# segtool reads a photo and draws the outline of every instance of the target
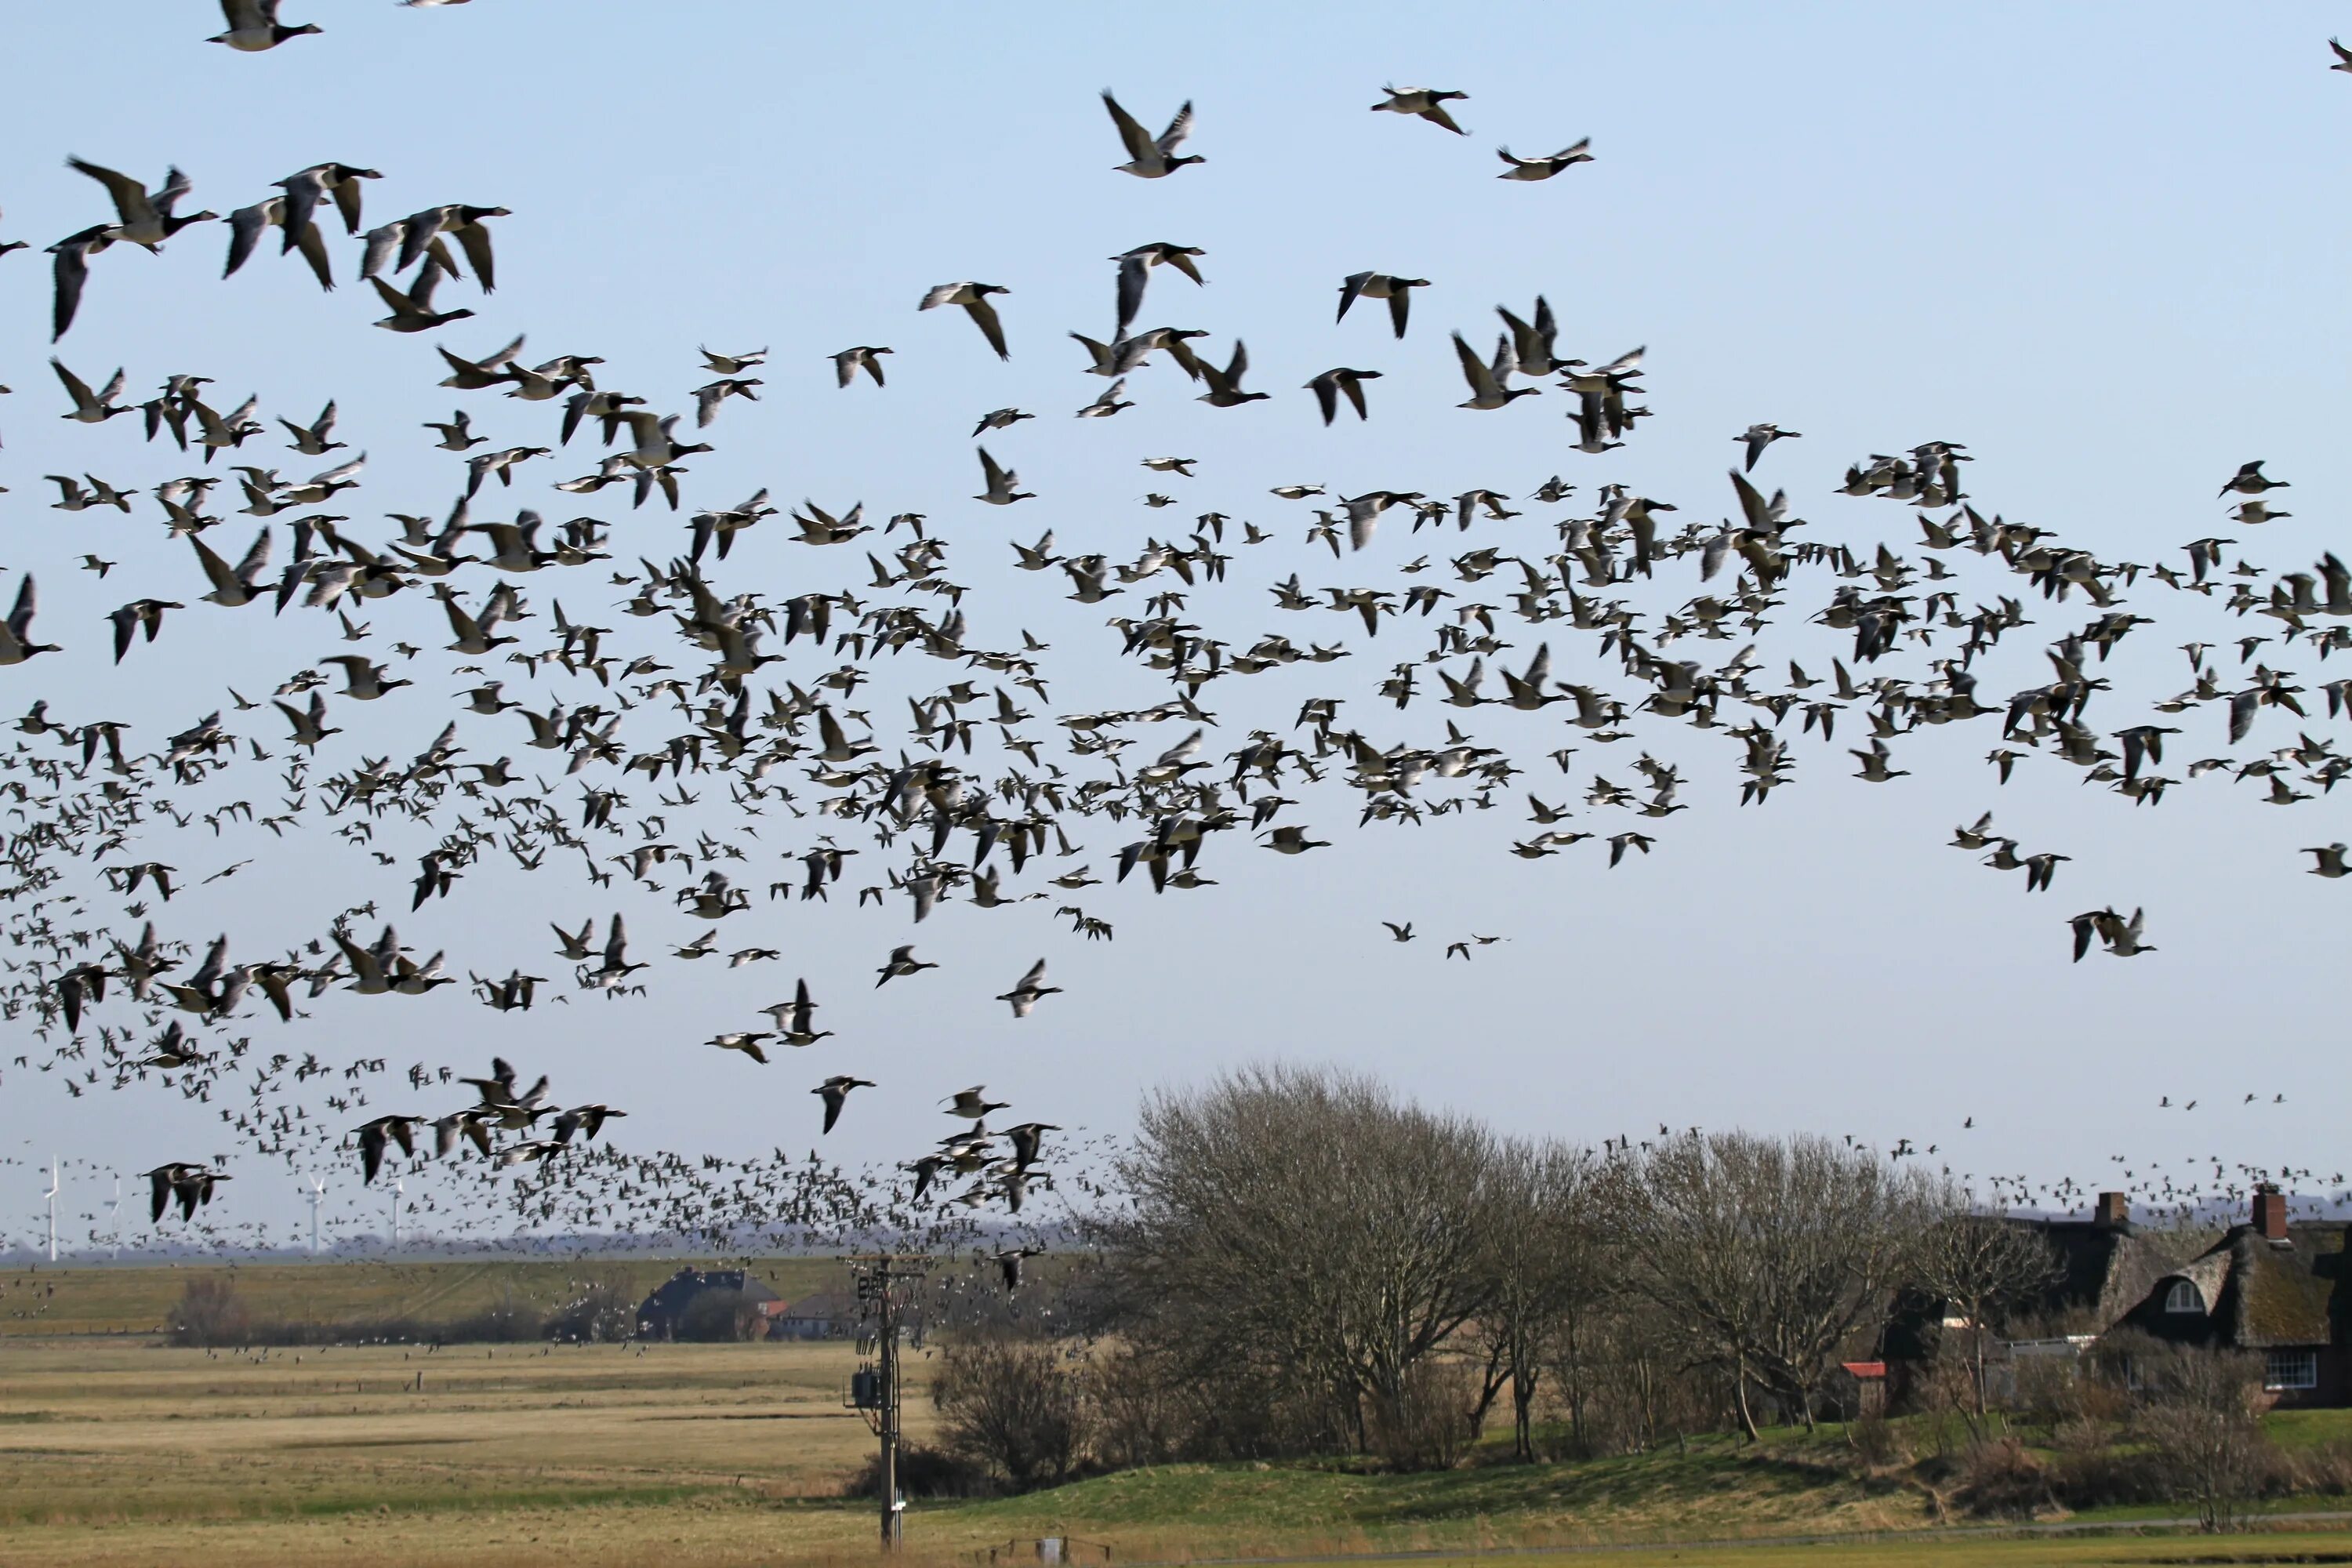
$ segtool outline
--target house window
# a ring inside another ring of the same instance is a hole
[[[2312,1350],[2271,1350],[2265,1355],[2264,1389],[2271,1391],[2315,1390],[2318,1384],[2316,1352]]]
[[[2168,1313],[2204,1313],[2205,1308],[2201,1296],[2194,1284],[2186,1279],[2174,1280],[2166,1296],[2165,1310]]]

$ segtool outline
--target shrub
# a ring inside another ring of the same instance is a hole
[[[898,1479],[900,1494],[911,1500],[971,1499],[992,1495],[997,1489],[987,1467],[971,1458],[936,1447],[902,1441],[898,1457]],[[871,1455],[844,1486],[844,1497],[878,1501],[881,1493],[879,1454]]]
[[[1462,1363],[1424,1359],[1409,1367],[1394,1397],[1377,1403],[1370,1414],[1370,1447],[1393,1468],[1402,1470],[1440,1470],[1454,1468],[1469,1447],[1473,1437],[1471,1413],[1475,1405],[1474,1373]]]
[[[1905,1463],[1908,1457],[1892,1424],[1882,1415],[1873,1413],[1862,1415],[1848,1425],[1847,1435],[1850,1444],[1864,1465],[1872,1468],[1885,1468]]]
[[[701,1342],[726,1342],[755,1338],[762,1322],[756,1305],[740,1289],[707,1289],[697,1294],[678,1316],[673,1335],[677,1340]]]
[[[637,1324],[637,1297],[626,1274],[609,1270],[593,1274],[575,1283],[576,1295],[549,1316],[543,1329],[549,1337],[563,1341],[614,1343],[633,1337]]]
[[[999,1474],[1015,1491],[1058,1484],[1075,1473],[1087,1451],[1090,1415],[1080,1378],[1066,1368],[1060,1350],[1052,1342],[989,1335],[953,1342],[944,1350],[932,1396],[943,1421],[947,1447],[951,1454]]]
[[[2259,1425],[2260,1392],[2259,1366],[2252,1355],[2199,1349],[2168,1349],[2139,1353],[2136,1363],[2148,1397],[2133,1424],[2173,1500],[2195,1504],[2201,1528],[2210,1531],[2234,1528],[2242,1521],[2246,1506],[2284,1468]]]
[[[2012,1436],[1972,1446],[1961,1458],[1955,1500],[1970,1513],[1981,1516],[2026,1517],[2055,1506],[2050,1474],[2030,1450]]]
[[[249,1331],[247,1315],[232,1279],[224,1276],[205,1276],[189,1279],[171,1317],[171,1340],[176,1345],[211,1348],[246,1343]]]

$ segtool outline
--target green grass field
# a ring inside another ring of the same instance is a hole
[[[624,1276],[641,1297],[689,1259],[599,1257],[583,1259],[415,1261],[363,1260],[291,1264],[194,1265],[169,1268],[95,1266],[20,1268],[0,1276],[0,1335],[152,1334],[160,1331],[191,1278],[222,1275],[233,1279],[250,1317],[258,1321],[308,1322],[402,1318],[440,1322],[505,1306],[543,1312],[572,1298],[583,1275]],[[782,1298],[793,1300],[845,1283],[842,1267],[827,1258],[757,1259],[751,1269]],[[740,1266],[734,1260],[696,1259],[696,1267]]]
[[[874,1446],[863,1419],[840,1403],[854,1352],[845,1343],[618,1346],[365,1346],[245,1353],[167,1348],[150,1333],[193,1271],[120,1268],[17,1276],[4,1304],[23,1307],[35,1280],[45,1312],[0,1338],[0,1564],[294,1563],[499,1566],[861,1561],[873,1555],[874,1514],[839,1493]],[[907,1520],[910,1560],[985,1563],[987,1548],[1055,1534],[1108,1545],[1116,1563],[1240,1556],[1433,1552],[1460,1563],[1510,1550],[1509,1562],[1596,1561],[1570,1550],[1609,1545],[1608,1563],[1906,1564],[1955,1568],[2100,1563],[2352,1562],[2352,1534],[2011,1539],[1951,1531],[1851,1540],[1930,1526],[1935,1511],[1916,1484],[1859,1478],[1782,1433],[1758,1447],[1711,1438],[1675,1450],[1563,1466],[1484,1465],[1433,1475],[1373,1476],[1340,1465],[1174,1466],[1098,1478],[1025,1498],[916,1505]],[[256,1316],[447,1319],[505,1302],[544,1308],[563,1298],[577,1264],[467,1262],[241,1268],[238,1283]],[[2289,1446],[2352,1436],[2352,1411],[2274,1416],[2273,1433]],[[833,1282],[833,1264],[798,1259],[761,1270],[788,1297]],[[930,1434],[929,1357],[909,1353],[908,1427],[918,1441]],[[646,1260],[630,1266],[648,1287],[678,1265]],[[1851,1538],[1836,1545],[1769,1543],[1814,1532]]]

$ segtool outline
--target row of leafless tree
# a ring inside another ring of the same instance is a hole
[[[1519,1455],[1534,1458],[1539,1399],[1562,1413],[1571,1441],[1587,1448],[1643,1447],[1727,1423],[1752,1436],[1766,1414],[1809,1422],[1826,1405],[1840,1352],[1864,1354],[1900,1291],[1971,1326],[1974,1403],[1983,1409],[1983,1337],[2048,1281],[2053,1259],[2032,1232],[1972,1212],[1962,1192],[1913,1166],[1826,1139],[1724,1133],[1675,1136],[1610,1156],[1555,1142],[1502,1138],[1472,1119],[1408,1104],[1364,1077],[1321,1069],[1265,1067],[1150,1099],[1120,1174],[1133,1205],[1102,1225],[1102,1323],[1116,1331],[1127,1376],[1106,1403],[1131,1407],[1118,1438],[1129,1459],[1352,1448],[1443,1459],[1448,1426],[1478,1426],[1507,1410]]]

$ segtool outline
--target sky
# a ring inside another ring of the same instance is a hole
[[[1937,439],[1966,443],[1975,501],[2112,558],[2155,561],[2221,527],[2221,481],[2263,458],[2294,516],[2246,544],[2272,572],[2315,560],[2344,510],[2343,146],[2352,84],[2330,73],[2324,8],[2053,7],[1410,5],[938,8],[487,1],[418,12],[373,0],[285,0],[327,32],[255,57],[205,44],[212,8],[183,0],[28,10],[0,65],[0,235],[34,247],[0,260],[0,567],[39,574],[43,632],[69,652],[0,673],[0,707],[131,720],[152,740],[342,647],[330,621],[193,605],[202,581],[154,516],[51,512],[43,473],[87,471],[149,488],[191,462],[131,428],[63,425],[48,371],[47,244],[105,215],[69,153],[156,181],[172,163],[224,215],[307,163],[364,164],[370,224],[445,200],[498,205],[499,291],[444,290],[478,317],[418,338],[382,333],[344,240],[333,295],[271,247],[221,282],[222,225],[101,257],[61,358],[93,384],[125,364],[134,402],[173,370],[302,423],[331,397],[370,468],[348,510],[446,512],[459,470],[416,425],[463,405],[494,441],[549,444],[550,408],[441,390],[433,347],[601,354],[600,383],[688,407],[698,346],[772,349],[760,403],[730,402],[690,471],[688,510],[745,497],[925,514],[950,542],[978,644],[1054,643],[1054,708],[1145,707],[1169,690],[1105,645],[1104,615],[1011,569],[1011,539],[1129,554],[1212,507],[1281,534],[1192,613],[1222,634],[1336,637],[1353,622],[1273,615],[1264,584],[1363,581],[1298,539],[1309,517],[1270,485],[1527,495],[1546,478],[1627,484],[1703,521],[1727,511],[1734,436],[1756,419],[1803,432],[1759,468],[1823,539],[1915,550],[1907,508],[1832,494],[1851,461]],[[1740,810],[1727,742],[1651,726],[1637,743],[1685,764],[1685,803],[1645,859],[1512,858],[1516,809],[1358,833],[1344,790],[1293,816],[1336,842],[1297,860],[1219,844],[1202,890],[1087,889],[1116,941],[1081,942],[1048,910],[946,908],[919,931],[848,896],[882,868],[870,848],[830,905],[758,901],[720,932],[786,955],[735,973],[668,963],[646,998],[493,1015],[466,995],[324,999],[299,1028],[250,1023],[268,1048],[483,1065],[497,1051],[573,1097],[627,1106],[625,1146],[745,1152],[811,1145],[823,1073],[876,1078],[825,1149],[847,1163],[903,1160],[948,1129],[933,1101],[975,1080],[1041,1120],[1117,1133],[1145,1090],[1266,1058],[1344,1064],[1510,1132],[1582,1141],[1697,1124],[1935,1142],[1956,1171],[2106,1184],[2116,1163],[2333,1165],[2342,887],[2303,875],[2298,847],[2347,836],[2333,798],[2273,812],[2218,778],[2143,810],[2046,765],[1996,786],[1983,721],[1904,742],[1905,779],[1874,788],[1808,741],[1794,784]],[[100,1200],[113,1173],[217,1150],[238,1160],[240,1211],[289,1225],[303,1211],[290,1173],[228,1145],[207,1111],[151,1086],[68,1101],[42,1075],[9,1068],[1,1095],[0,1238],[30,1237],[48,1155],[87,1161],[64,1203]],[[168,935],[284,948],[372,895],[404,907],[407,879],[316,829],[172,847],[179,865],[255,863],[172,902]],[[1203,247],[1204,289],[1157,271],[1142,317],[1247,340],[1260,405],[1208,409],[1163,365],[1139,374],[1117,419],[1068,417],[1102,389],[1066,332],[1108,333],[1113,254],[1155,239]],[[1643,344],[1651,418],[1619,452],[1579,455],[1558,394],[1464,413],[1447,331],[1479,343],[1542,292],[1570,354],[1598,362]],[[556,973],[545,924],[606,917],[615,897],[557,866],[530,878],[488,868],[399,928],[458,972]],[[1377,735],[1433,737],[1444,714],[1374,705],[1392,647],[1210,689],[1213,758],[1329,692]],[[547,490],[595,458],[579,442],[477,505],[612,521],[616,566],[682,550],[681,514]],[[860,552],[796,546],[780,518],[741,537],[722,579],[775,596],[861,581]],[[806,976],[838,1037],[765,1069],[702,1046]],[[1631,758],[1592,745],[1549,776],[1550,715],[1481,714],[1474,729],[1534,769],[1503,796],[1580,797],[1594,768],[1629,783]],[[1189,98],[1202,163],[1162,182],[1129,180],[1096,94],[1107,87],[1155,130]],[[419,673],[419,687],[360,712],[349,758],[421,750],[467,682]],[[2046,897],[1945,845],[1984,809],[2023,841],[2072,856]],[[2070,963],[2065,917],[2101,904],[2147,908],[2153,955]],[[2143,698],[2187,684],[2168,603],[2105,672]],[[914,310],[926,288],[957,278],[997,281],[1013,357],[1000,364],[957,312]],[[1331,320],[1339,279],[1365,268],[1430,279],[1400,343],[1375,308]],[[983,442],[1039,499],[1003,511],[978,506],[971,424],[1006,405],[1039,416]],[[1335,363],[1380,369],[1370,423],[1322,427],[1301,382]],[[2074,600],[2001,647],[1989,692],[2048,679],[2038,647],[2095,613]],[[1465,137],[1368,110],[1384,82],[1460,88]],[[101,616],[149,593],[194,606],[111,669]],[[1591,135],[1596,161],[1540,185],[1497,181],[1496,144],[1533,156]],[[529,586],[609,626],[623,590],[593,569]],[[888,386],[836,390],[827,354],[854,343],[891,344]],[[992,998],[1042,953],[1066,991],[1018,1022]],[[877,718],[954,675],[909,654],[870,691]],[[628,906],[642,956],[706,928],[640,894]],[[515,720],[467,720],[468,755],[535,761]],[[421,593],[372,605],[378,640],[441,629]],[[866,976],[910,935],[940,969],[878,991]],[[1783,626],[1768,646],[1823,669],[1842,639]],[[2218,710],[2178,718],[2188,759],[2222,750]],[[330,1172],[331,1212],[375,1213],[349,1165]],[[1590,639],[1560,635],[1561,677],[1597,673]],[[1106,872],[1119,830],[1093,821],[1081,858]],[[774,823],[761,852],[806,848],[814,826]],[[1139,468],[1162,453],[1199,458],[1192,480]],[[122,563],[103,584],[71,566],[85,549]],[[1475,932],[1508,939],[1449,963],[1443,944]],[[1385,536],[1382,565],[1443,547]],[[252,461],[310,472],[274,439]]]

